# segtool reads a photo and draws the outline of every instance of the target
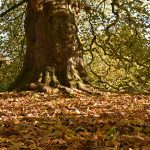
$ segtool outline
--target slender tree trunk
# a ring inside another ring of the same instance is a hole
[[[77,35],[76,34],[77,30],[75,24],[75,16],[73,12],[68,8],[72,5],[65,2],[67,0],[53,1],[35,0],[31,0],[28,2],[25,23],[25,28],[26,44],[27,42],[26,49],[26,55],[25,55],[23,67],[19,75],[15,81],[11,86],[10,89],[18,88],[22,89],[25,85],[33,83],[42,83],[51,86],[63,85],[63,86],[76,88],[83,82],[82,78],[86,76],[85,71],[83,67],[83,62]]]

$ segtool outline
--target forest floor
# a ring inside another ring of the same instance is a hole
[[[150,96],[111,93],[107,92],[99,96],[90,95],[85,93],[79,93],[73,98],[67,98],[56,90],[52,90],[50,93],[27,92],[22,92],[18,93],[12,92],[6,92],[0,93],[0,150],[150,150]]]

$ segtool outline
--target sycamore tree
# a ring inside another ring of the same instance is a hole
[[[27,7],[24,26],[25,26],[26,47],[26,51],[24,61],[22,69],[20,73],[14,82],[10,87],[10,89],[19,88],[24,88],[27,84],[36,83],[40,83],[53,86],[62,85],[66,87],[77,88],[82,88],[81,85],[83,81],[82,77],[85,77],[86,75],[83,65],[82,56],[80,49],[80,44],[77,35],[77,29],[75,21],[75,16],[74,7],[77,7],[77,1],[69,2],[64,0],[59,1],[33,0],[29,1],[24,1],[20,3],[27,2]]]
[[[90,92],[86,85],[90,83],[88,77],[90,71],[98,80],[100,84],[107,84],[101,80],[103,75],[107,76],[109,71],[112,68],[123,66],[129,72],[128,66],[134,66],[131,64],[136,64],[136,67],[133,67],[132,72],[134,72],[136,68],[144,67],[145,72],[148,72],[149,65],[148,56],[149,58],[148,41],[145,37],[148,35],[149,21],[149,12],[148,1],[144,0],[127,0],[123,1],[119,0],[43,0],[25,0],[19,1],[17,0],[8,2],[2,1],[2,5],[4,9],[0,15],[2,19],[6,17],[11,13],[18,18],[23,14],[25,34],[21,33],[26,38],[18,38],[22,44],[23,51],[21,53],[24,57],[22,63],[22,67],[13,83],[10,85],[9,90],[16,89],[22,89],[27,88],[34,89],[39,85],[43,87],[43,91],[45,85],[55,87],[66,87],[84,90]],[[19,31],[19,33],[23,31],[22,23]],[[140,59],[143,50],[144,56]],[[108,83],[107,83],[108,86],[116,87]],[[9,8],[4,8],[6,3]],[[103,73],[102,67],[106,69]],[[5,30],[6,26],[0,30]],[[138,53],[139,56],[133,57]],[[113,79],[106,78],[108,81]],[[14,25],[14,29],[18,30]],[[86,66],[85,68],[84,62],[86,62]],[[8,34],[4,39],[7,39]],[[17,13],[14,12],[18,9]],[[102,66],[99,64],[105,64]]]

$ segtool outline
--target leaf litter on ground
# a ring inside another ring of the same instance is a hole
[[[65,97],[57,91],[52,91],[52,93],[27,92],[18,93],[14,92],[6,92],[0,93],[0,150],[60,150],[119,150],[150,150],[150,96],[140,95],[135,95],[111,93],[107,92],[100,96],[96,96],[83,93],[80,93],[73,98],[69,98]]]

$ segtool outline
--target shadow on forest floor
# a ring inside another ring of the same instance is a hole
[[[0,150],[71,150],[140,150],[150,150],[150,96],[138,95],[121,94],[109,93],[105,93],[101,96],[94,96],[81,93],[74,98],[66,98],[57,92],[46,94],[48,93],[24,92],[19,93],[9,92],[0,93]]]

